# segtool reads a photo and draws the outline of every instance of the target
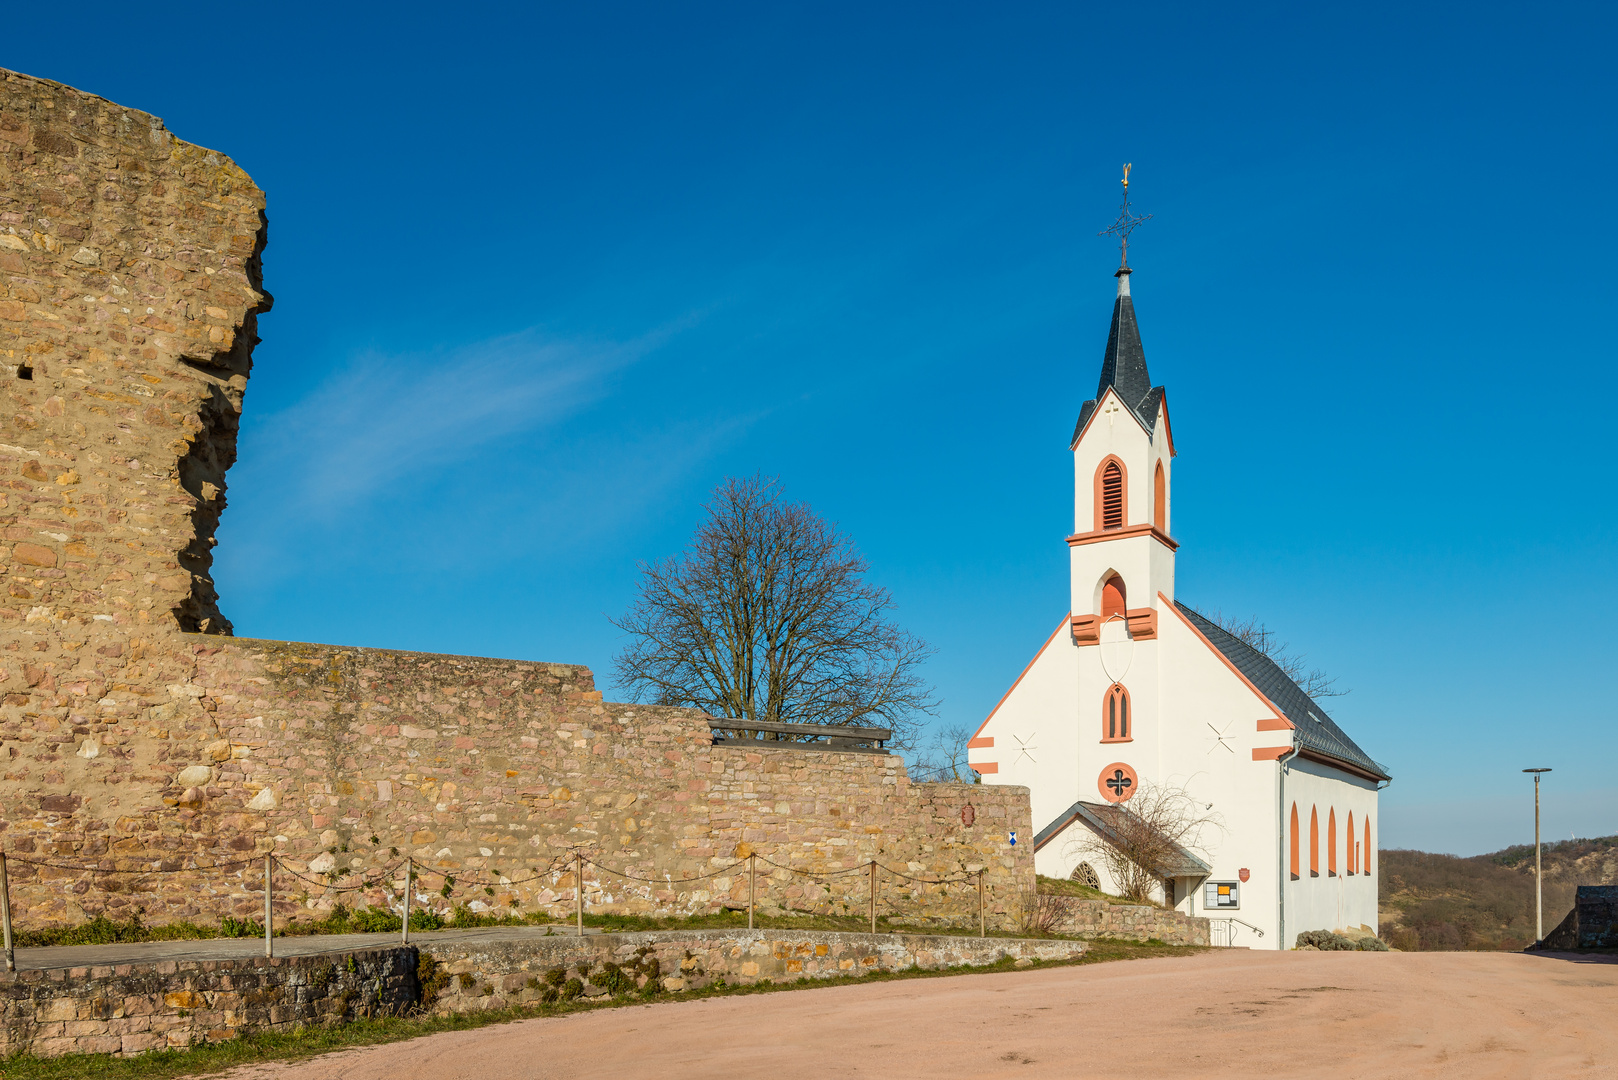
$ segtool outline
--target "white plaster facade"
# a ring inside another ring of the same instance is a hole
[[[1150,388],[1124,271],[1098,397],[1086,405],[1073,443],[1075,530],[1069,539],[1071,584],[1069,610],[972,739],[968,757],[985,782],[1024,785],[1031,791],[1033,826],[1047,833],[1079,802],[1112,802],[1105,784],[1123,765],[1144,783],[1184,787],[1220,821],[1194,850],[1211,872],[1170,882],[1178,909],[1218,919],[1233,918],[1236,942],[1258,948],[1289,948],[1301,931],[1377,925],[1376,870],[1377,791],[1387,774],[1268,660],[1175,602],[1176,543],[1171,539],[1173,439],[1162,389]],[[1044,875],[1067,878],[1081,859],[1082,822],[1072,822],[1038,845],[1035,867]],[[1107,526],[1098,508],[1099,472],[1111,458],[1123,468],[1124,511]],[[1106,699],[1115,683],[1128,694],[1130,728],[1127,741],[1104,738]],[[1209,910],[1206,886],[1236,882],[1238,907]],[[1123,613],[1104,620],[1104,587],[1110,579],[1123,592]],[[1290,828],[1294,804],[1299,815],[1299,865],[1293,877]],[[1315,871],[1311,872],[1310,813],[1318,818]],[[1086,857],[1108,891],[1115,891],[1102,862]],[[1158,468],[1164,473],[1161,501],[1155,489]]]

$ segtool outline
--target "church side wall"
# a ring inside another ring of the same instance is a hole
[[[1375,853],[1379,827],[1376,784],[1316,762],[1296,758],[1288,763],[1284,786],[1286,816],[1282,827],[1289,827],[1291,806],[1297,805],[1300,828],[1300,879],[1288,882],[1286,896],[1286,947],[1291,947],[1298,933],[1309,930],[1340,930],[1363,925],[1378,929],[1377,873],[1380,869]],[[1366,819],[1371,820],[1371,873],[1348,874],[1347,819],[1351,812],[1354,820],[1354,843],[1363,847]],[[1309,845],[1311,809],[1317,811],[1319,826],[1319,877],[1311,876]],[[1334,810],[1336,819],[1337,875],[1331,875],[1328,857],[1328,826]]]

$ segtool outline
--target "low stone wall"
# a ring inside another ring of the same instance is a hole
[[[552,988],[578,978],[585,997],[609,994],[615,969],[638,990],[655,978],[666,992],[702,988],[718,981],[744,984],[854,976],[868,972],[992,965],[1007,957],[1017,960],[1066,960],[1081,957],[1089,946],[1075,941],[777,930],[709,930],[542,937],[521,940],[424,943],[422,947],[452,976],[432,1006],[436,1012],[461,1012],[546,1001]]]
[[[1158,940],[1167,944],[1206,946],[1210,944],[1210,927],[1208,918],[1194,917],[1145,905],[1128,905],[1071,897],[1053,897],[1060,914],[1051,929],[1054,933],[1073,936],[1137,941]]]
[[[384,947],[304,956],[130,963],[0,973],[0,1059],[22,1053],[49,1058],[72,1053],[134,1054],[235,1038],[248,1032],[343,1023],[361,1017],[408,1013],[423,1008],[439,1014],[530,1005],[563,997],[597,997],[643,990],[655,980],[652,994],[699,989],[718,981],[744,984],[863,975],[868,972],[992,965],[1007,957],[1026,961],[1078,959],[1088,946],[1073,941],[768,930],[712,930],[578,935],[501,930],[430,936],[418,945]]]
[[[47,1058],[70,1053],[103,1053],[125,1056],[155,1049],[187,1047],[196,1043],[226,1040],[250,1030],[288,1030],[300,1025],[340,1023],[359,1016],[393,1014],[413,1008],[421,997],[416,975],[417,953],[413,947],[391,947],[337,954],[269,959],[162,962],[0,973],[0,1058],[24,1052]]]

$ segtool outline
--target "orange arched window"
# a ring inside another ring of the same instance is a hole
[[[1115,683],[1107,690],[1103,704],[1102,742],[1119,742],[1132,741],[1131,729],[1130,700],[1127,690],[1120,684]]]
[[[1354,819],[1352,811],[1347,815],[1346,835],[1346,850],[1345,855],[1346,873],[1351,876],[1355,874],[1357,869],[1356,848],[1357,838],[1355,834]]]
[[[1291,880],[1298,880],[1300,876],[1300,831],[1298,810],[1295,802],[1291,809],[1290,819],[1289,866]]]
[[[1101,617],[1103,622],[1115,616],[1127,618],[1125,585],[1121,577],[1114,575],[1103,584],[1101,603]]]
[[[1166,476],[1161,460],[1156,467],[1154,478],[1154,505],[1153,524],[1163,533],[1168,533]]]
[[[1310,877],[1319,877],[1319,828],[1317,808],[1311,807],[1311,814],[1309,844]]]
[[[1327,840],[1328,876],[1337,876],[1337,840],[1335,814],[1334,808],[1329,810]]]
[[[1121,462],[1115,457],[1109,457],[1098,467],[1095,483],[1095,531],[1122,529],[1127,518],[1126,493],[1126,476]]]
[[[1364,839],[1362,853],[1362,874],[1371,874],[1372,845],[1371,826],[1368,815],[1364,820],[1363,825]]]

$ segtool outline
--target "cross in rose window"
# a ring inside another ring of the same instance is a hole
[[[1113,791],[1115,795],[1121,798],[1129,788],[1133,786],[1133,781],[1120,769],[1115,769],[1114,776],[1106,781],[1106,786]]]

